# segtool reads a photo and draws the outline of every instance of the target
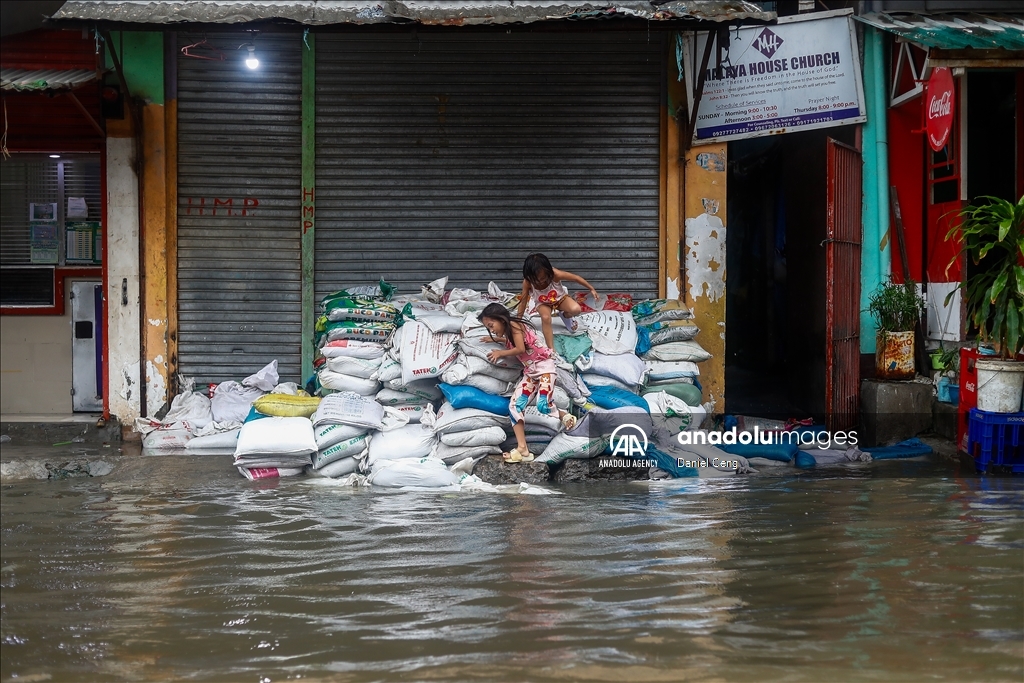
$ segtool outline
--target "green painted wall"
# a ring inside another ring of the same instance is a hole
[[[164,105],[164,43],[163,34],[159,32],[110,32],[113,46],[122,62],[128,87],[133,96],[140,97],[148,103]],[[108,52],[106,58],[108,68],[113,69],[113,63]]]

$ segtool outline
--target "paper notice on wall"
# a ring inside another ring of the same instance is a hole
[[[59,255],[58,250],[59,246],[56,225],[49,223],[32,223],[31,228],[30,251],[30,261],[34,264],[57,264]]]
[[[88,218],[88,208],[85,199],[80,197],[67,197],[67,209],[66,218],[70,219],[77,218]]]

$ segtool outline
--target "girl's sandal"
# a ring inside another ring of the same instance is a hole
[[[525,454],[516,447],[502,456],[505,463],[513,464],[516,463],[526,463],[534,461],[534,455],[527,450]]]
[[[567,412],[562,415],[561,422],[565,430],[572,430],[577,424],[577,418],[570,413]]]

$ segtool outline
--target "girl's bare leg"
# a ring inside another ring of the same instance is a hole
[[[542,321],[542,331],[547,347],[553,351],[554,349],[552,326],[552,310],[550,306],[544,305],[538,305],[537,309]]]
[[[517,440],[517,447],[521,454],[525,454],[529,451],[525,436],[525,426],[523,420],[519,420],[512,426]]]

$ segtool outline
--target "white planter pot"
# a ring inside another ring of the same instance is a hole
[[[979,359],[976,364],[978,375],[977,406],[979,410],[1000,413],[1013,413],[1021,410],[1022,398],[1024,391],[1024,362],[997,360]]]

